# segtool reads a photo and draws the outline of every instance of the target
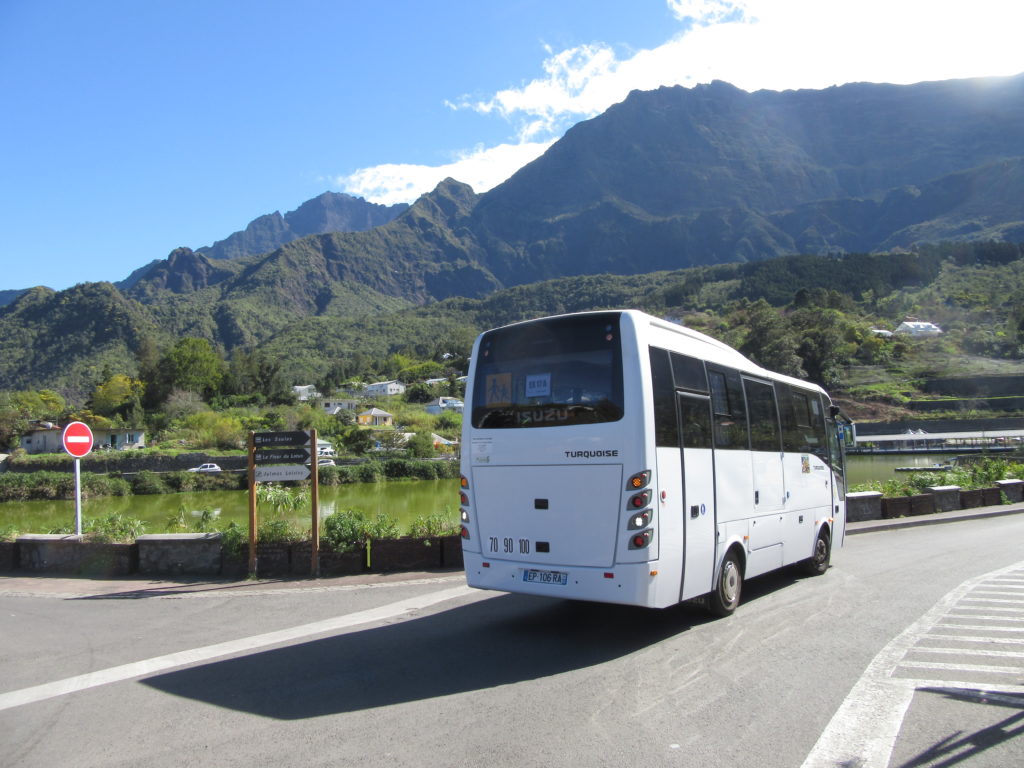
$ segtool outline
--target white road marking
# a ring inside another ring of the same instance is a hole
[[[899,670],[924,669],[962,673],[1017,673],[1024,671],[1020,667],[932,663],[906,660],[906,655],[912,651],[936,651],[916,644],[921,640],[936,638],[978,642],[979,636],[960,636],[949,634],[949,630],[970,630],[974,632],[1023,632],[1020,628],[976,624],[968,625],[947,622],[952,613],[963,609],[962,601],[1021,605],[1021,596],[1016,600],[967,597],[983,584],[1004,586],[1008,576],[1024,576],[1024,561],[965,582],[945,596],[931,609],[882,649],[870,664],[838,709],[804,762],[802,768],[833,768],[846,765],[861,768],[887,768],[905,715],[918,688],[927,687],[971,692],[986,696],[992,683],[896,677]],[[1024,693],[1024,686],[998,683],[999,692],[1006,694]],[[985,620],[982,616],[972,615],[963,619],[975,622]],[[1008,621],[1007,617],[993,617],[994,621]],[[944,630],[941,635],[934,634],[935,629]],[[1021,642],[1003,638],[1001,642]]]
[[[347,629],[361,624],[383,621],[421,610],[445,601],[476,594],[483,598],[488,597],[464,585],[457,587],[395,602],[372,609],[285,629],[179,652],[96,671],[40,685],[0,694],[0,711],[103,685],[148,675],[187,665],[208,661],[213,659],[304,639],[314,635]]]

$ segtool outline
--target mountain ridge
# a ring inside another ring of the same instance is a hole
[[[602,115],[576,125],[541,156],[489,192],[477,195],[469,186],[449,178],[383,223],[362,231],[311,233],[265,251],[214,259],[210,250],[182,248],[137,270],[121,284],[89,283],[55,294],[44,289],[2,292],[11,302],[0,308],[0,335],[19,342],[0,346],[0,388],[62,374],[33,353],[16,360],[18,345],[54,339],[55,327],[74,338],[76,327],[57,317],[78,305],[83,333],[66,350],[64,365],[76,387],[88,378],[98,348],[104,359],[131,368],[134,339],[147,334],[163,346],[184,335],[206,337],[225,352],[268,344],[298,327],[330,327],[314,318],[378,319],[416,306],[487,297],[502,289],[572,277],[587,285],[588,275],[641,275],[740,262],[759,262],[785,255],[890,252],[942,240],[1024,240],[1024,108],[1024,75],[1015,77],[896,86],[853,84],[820,91],[745,92],[725,83],[633,93]],[[334,192],[300,205],[302,227],[328,223]],[[233,241],[238,249],[284,231],[273,214],[263,234]],[[121,336],[93,314],[121,317],[129,329]],[[549,291],[543,291],[553,312],[567,304]]]

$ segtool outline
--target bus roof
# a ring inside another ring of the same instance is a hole
[[[814,383],[768,370],[748,358],[734,348],[712,337],[674,321],[657,317],[637,309],[606,309],[546,316],[510,324],[506,327],[544,321],[560,317],[593,315],[612,312],[630,316],[638,328],[644,324],[684,336],[694,341],[708,345],[711,349],[703,357],[750,373],[796,385],[803,388],[817,391],[828,396],[824,389]]]

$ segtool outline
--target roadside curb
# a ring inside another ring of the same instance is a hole
[[[365,574],[315,579],[301,578],[241,580],[221,579],[168,580],[131,578],[98,579],[70,576],[0,576],[0,597],[42,597],[71,600],[110,599],[170,599],[225,598],[317,592],[330,592],[402,587],[431,583],[443,583],[464,578],[461,570],[393,572],[386,574]]]
[[[934,513],[927,515],[847,523],[846,530],[847,535],[851,535],[916,527],[1012,515],[1024,513],[1024,504],[1010,504]]]

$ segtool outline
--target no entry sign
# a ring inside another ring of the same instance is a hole
[[[76,458],[81,458],[87,455],[92,450],[94,439],[93,434],[89,426],[81,422],[71,422],[65,428],[62,435],[62,443],[66,452]]]

